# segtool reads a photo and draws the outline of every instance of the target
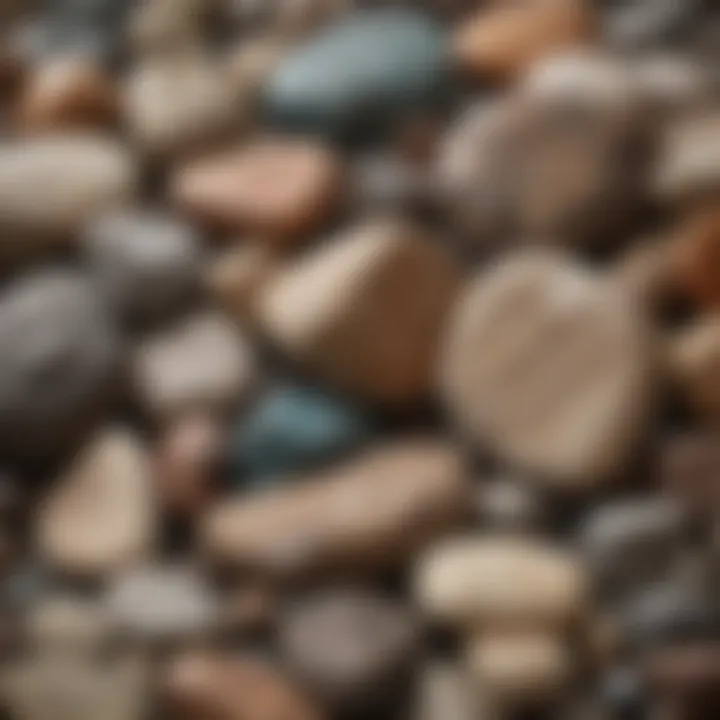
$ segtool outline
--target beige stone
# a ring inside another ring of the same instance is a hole
[[[469,485],[458,456],[452,448],[438,441],[405,440],[387,444],[320,474],[303,478],[289,486],[220,503],[206,518],[203,535],[205,548],[217,562],[256,571],[283,579],[304,579],[319,573],[341,576],[373,572],[395,566],[409,557],[431,539],[454,525],[469,506]]]
[[[40,505],[37,523],[37,541],[44,558],[58,569],[80,575],[104,575],[118,571],[139,561],[147,555],[154,540],[156,520],[149,465],[145,450],[136,437],[124,429],[110,429],[102,432],[86,446],[56,482]]]
[[[553,546],[541,543],[535,538],[492,536],[468,536],[446,540],[431,548],[419,560],[415,577],[415,589],[418,602],[428,615],[446,623],[472,627],[507,626],[560,626],[574,620],[583,608],[586,592],[586,580],[581,566],[575,557]]]
[[[473,281],[457,305],[441,355],[441,379],[445,400],[453,418],[471,441],[485,445],[508,462],[528,470],[555,487],[575,492],[589,489],[623,469],[646,425],[652,382],[652,345],[645,315],[633,296],[620,293],[617,287],[581,269],[561,254],[528,251],[503,259]]]
[[[400,220],[378,220],[368,222],[344,232],[331,243],[324,244],[278,275],[261,294],[258,303],[259,320],[270,338],[291,357],[307,365],[321,378],[374,401],[401,404],[428,395],[440,331],[459,284],[460,274],[454,263],[424,230]]]

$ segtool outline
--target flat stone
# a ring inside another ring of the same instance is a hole
[[[104,214],[95,219],[85,228],[84,247],[91,271],[102,293],[119,319],[133,326],[145,326],[170,319],[187,306],[198,290],[202,258],[199,239],[193,229],[174,217],[157,212],[136,210]]]
[[[255,378],[255,363],[249,346],[237,328],[221,315],[208,311],[186,317],[142,341],[136,349],[134,360],[135,386],[140,399],[149,412],[158,417],[168,418],[187,410],[207,410],[231,408],[246,397]]]
[[[416,699],[413,708],[412,720],[490,720],[493,716],[488,712],[471,680],[469,674],[461,667],[446,661],[435,661],[426,664],[419,677]]]
[[[460,280],[459,268],[423,229],[401,220],[381,219],[367,221],[342,233],[298,260],[268,284],[258,300],[258,320],[270,339],[290,357],[310,368],[317,377],[368,400],[397,405],[414,401],[429,393],[439,334]]]
[[[377,134],[418,110],[436,104],[446,89],[447,78],[444,39],[440,28],[424,15],[412,10],[387,9],[359,13],[311,38],[307,43],[288,55],[270,79],[265,92],[265,102],[271,122],[282,128],[302,133],[318,134],[337,139],[352,140]]]
[[[473,281],[457,305],[442,352],[441,371],[443,395],[454,420],[473,442],[486,445],[502,459],[529,471],[552,486],[573,492],[586,491],[624,468],[645,426],[651,389],[651,349],[645,317],[632,298],[626,296],[557,253],[527,251],[502,260]]]
[[[239,149],[195,161],[180,169],[172,182],[171,194],[178,207],[197,220],[211,226],[235,233],[250,233],[283,247],[319,229],[331,219],[342,197],[343,171],[339,158],[328,148],[312,143],[278,138],[250,142]]]
[[[58,455],[72,450],[109,406],[117,388],[117,372],[121,351],[121,343],[96,294],[84,276],[70,271],[48,271],[20,279],[6,288],[0,306],[0,444],[5,461],[34,464],[52,460]]]
[[[459,458],[452,448],[438,441],[406,440],[388,444],[320,474],[312,475],[288,486],[247,497],[226,500],[208,515],[204,527],[203,544],[216,561],[236,567],[256,570],[280,579],[308,579],[318,574],[341,576],[372,573],[397,566],[434,537],[451,527],[462,518],[468,499],[469,488]]]
[[[580,561],[572,555],[531,538],[469,536],[447,540],[429,549],[420,559],[415,578],[416,599],[426,614],[442,622],[469,627],[497,625],[512,626],[533,624],[537,627],[558,627],[573,621],[582,610],[585,602],[587,583]]]
[[[36,526],[37,543],[45,559],[58,569],[74,575],[91,576],[107,576],[140,562],[149,552],[154,539],[156,522],[149,464],[145,449],[129,431],[117,428],[103,431],[85,447],[69,467],[54,483],[48,495],[41,504]]]
[[[185,720],[201,720],[210,716],[219,720],[263,720],[271,717],[286,720],[321,720],[325,715],[296,687],[272,666],[251,658],[195,652],[178,656],[164,670],[160,683],[164,703],[175,717]]]
[[[230,434],[230,466],[236,483],[241,485],[268,482],[290,475],[320,467],[360,447],[369,440],[372,433],[371,421],[364,410],[345,399],[312,387],[285,385],[268,390],[248,413],[243,413]]]
[[[123,205],[132,199],[136,191],[137,169],[134,160],[126,148],[108,139],[75,134],[44,137],[0,145],[0,229],[3,238],[2,251],[11,256],[25,256],[59,238],[65,238],[79,230],[90,218],[98,213]]]
[[[368,713],[390,707],[403,695],[418,653],[420,636],[418,623],[409,608],[375,595],[359,591],[338,591],[321,593],[299,601],[280,619],[280,646],[285,660],[299,677],[330,707],[360,712],[361,707]]]

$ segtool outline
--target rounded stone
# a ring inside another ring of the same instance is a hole
[[[190,410],[222,410],[233,407],[246,398],[255,380],[255,362],[250,347],[237,328],[223,316],[212,311],[200,311],[188,317],[184,317],[141,341],[136,349],[133,363],[135,386],[139,398],[147,410],[154,416],[167,419]]]
[[[93,220],[85,229],[84,238],[85,251],[91,271],[100,291],[107,299],[111,308],[121,320],[133,326],[145,326],[171,318],[186,306],[198,289],[202,258],[198,238],[192,228],[174,217],[151,211],[130,210],[105,214]]]
[[[477,696],[481,695],[474,686],[468,673],[462,668],[446,661],[435,661],[429,663],[423,668],[418,680],[416,697],[411,716],[413,720],[472,720],[492,718],[492,714],[488,714],[486,704]]]
[[[36,527],[37,543],[44,558],[60,571],[79,576],[107,576],[140,562],[150,551],[156,528],[156,518],[149,461],[144,447],[131,432],[113,427],[100,433],[86,445],[68,468],[56,481],[40,507]]]
[[[265,102],[269,116],[275,125],[292,131],[323,135],[344,140],[352,140],[381,132],[419,109],[435,104],[446,88],[447,78],[443,35],[439,27],[420,13],[408,10],[389,9],[363,12],[331,27],[288,55],[269,80],[265,94]]]
[[[540,627],[561,626],[573,621],[582,612],[586,597],[587,579],[577,558],[554,547],[529,538],[468,536],[446,540],[431,548],[419,559],[415,576],[415,593],[421,608],[431,617],[443,622],[466,627],[493,625],[517,626],[533,624]]]
[[[287,385],[273,388],[260,397],[255,407],[242,415],[230,435],[230,464],[235,481],[242,484],[268,481],[319,467],[359,447],[368,440],[371,434],[370,420],[363,409],[342,398],[312,387]]]
[[[114,394],[121,344],[96,295],[85,277],[72,272],[50,271],[19,280],[6,289],[0,304],[0,444],[5,460],[23,463],[41,463],[69,450],[80,440],[107,407]]]
[[[548,507],[538,488],[532,485],[528,478],[500,476],[496,478],[481,479],[476,496],[476,508],[479,519],[485,525],[504,530],[530,531],[539,529],[548,517]]]
[[[589,489],[623,469],[638,440],[649,408],[652,373],[651,345],[644,315],[631,299],[557,253],[528,251],[505,258],[471,282],[457,305],[441,355],[441,380],[444,398],[454,420],[473,442],[485,444],[502,459],[529,471],[554,487],[576,492]]]
[[[285,660],[298,676],[330,707],[355,713],[377,711],[388,707],[402,695],[410,675],[419,646],[420,637],[418,624],[408,608],[375,595],[359,591],[336,591],[322,593],[299,601],[281,618],[279,634],[281,651]]]

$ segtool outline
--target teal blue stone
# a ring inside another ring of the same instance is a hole
[[[364,444],[372,434],[372,423],[366,413],[348,401],[312,387],[282,386],[269,391],[247,415],[241,418],[231,434],[230,445],[230,466],[233,477],[241,485],[265,484],[292,474],[318,467]]]
[[[265,90],[265,107],[271,123],[285,130],[327,137],[334,140],[358,139],[382,132],[404,117],[438,104],[446,94],[448,82],[445,35],[440,25],[420,12],[407,9],[379,9],[355,14],[341,24],[332,26],[289,55],[272,76]]]

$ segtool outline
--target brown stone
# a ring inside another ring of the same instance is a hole
[[[419,678],[412,716],[413,720],[492,720],[493,714],[488,712],[484,702],[480,699],[478,690],[471,681],[469,674],[459,667],[445,661],[436,661],[425,666]]]
[[[273,36],[263,36],[255,38],[244,38],[236,49],[231,52],[228,58],[228,66],[234,85],[239,96],[250,102],[255,102],[264,84],[288,49],[288,41],[282,38]]]
[[[240,321],[245,321],[253,315],[254,307],[259,294],[279,269],[279,260],[271,250],[261,243],[248,242],[223,252],[206,267],[203,277],[205,286],[211,296],[228,314]]]
[[[528,251],[499,262],[472,283],[457,306],[442,353],[441,376],[445,400],[457,424],[476,442],[485,444],[506,461],[528,470],[552,486],[572,492],[587,490],[624,469],[635,448],[649,412],[652,380],[652,346],[645,317],[633,300],[557,253]]]
[[[31,133],[76,128],[108,128],[117,121],[119,106],[117,94],[112,79],[99,67],[79,58],[59,58],[40,65],[29,77],[19,102],[18,121],[22,131]]]
[[[595,34],[594,20],[590,4],[584,0],[528,0],[524,2],[506,2],[492,3],[461,23],[455,34],[453,46],[456,58],[461,67],[476,78],[500,81],[512,80],[538,60],[562,49],[590,42]]]
[[[165,703],[173,716],[183,720],[204,720],[210,717],[221,720],[319,720],[324,716],[305,695],[271,666],[256,660],[240,657],[194,653],[183,655],[173,660],[161,675],[161,690]]]
[[[142,560],[150,551],[155,529],[155,517],[149,464],[144,448],[134,436],[125,430],[113,429],[102,433],[87,445],[64,474],[57,480],[46,499],[40,505],[37,523],[37,542],[45,559],[61,570],[80,575],[105,575],[119,571]]]
[[[692,214],[682,222],[675,236],[671,268],[673,284],[680,293],[702,309],[717,309],[720,305],[720,209],[710,207]]]
[[[258,301],[259,322],[272,340],[290,356],[305,364],[324,379],[372,400],[390,404],[405,404],[428,394],[442,324],[458,287],[460,273],[454,263],[423,229],[401,220],[389,219],[370,221],[344,232],[331,243],[324,244],[281,273],[267,286]]]
[[[233,590],[227,595],[219,613],[218,626],[220,631],[238,634],[251,634],[265,631],[273,625],[277,611],[277,598],[271,589],[263,584],[258,583],[241,587]]]
[[[282,246],[317,230],[330,218],[340,200],[343,183],[343,173],[339,160],[329,149],[308,142],[282,139],[266,139],[250,143],[237,150],[194,162],[182,168],[174,178],[171,193],[178,206],[199,221],[236,233],[254,233]]]
[[[318,475],[311,476],[291,486],[229,501],[219,505],[206,519],[204,537],[206,549],[217,561],[283,578],[304,580],[318,572],[344,576],[390,568],[405,560],[432,538],[455,524],[463,515],[469,503],[469,488],[458,456],[451,448],[441,442],[415,440],[389,444]]]
[[[192,520],[201,513],[214,494],[218,480],[223,449],[224,429],[217,419],[207,414],[192,414],[181,417],[167,428],[157,448],[155,460],[155,478],[157,482],[161,507],[172,516]]]

